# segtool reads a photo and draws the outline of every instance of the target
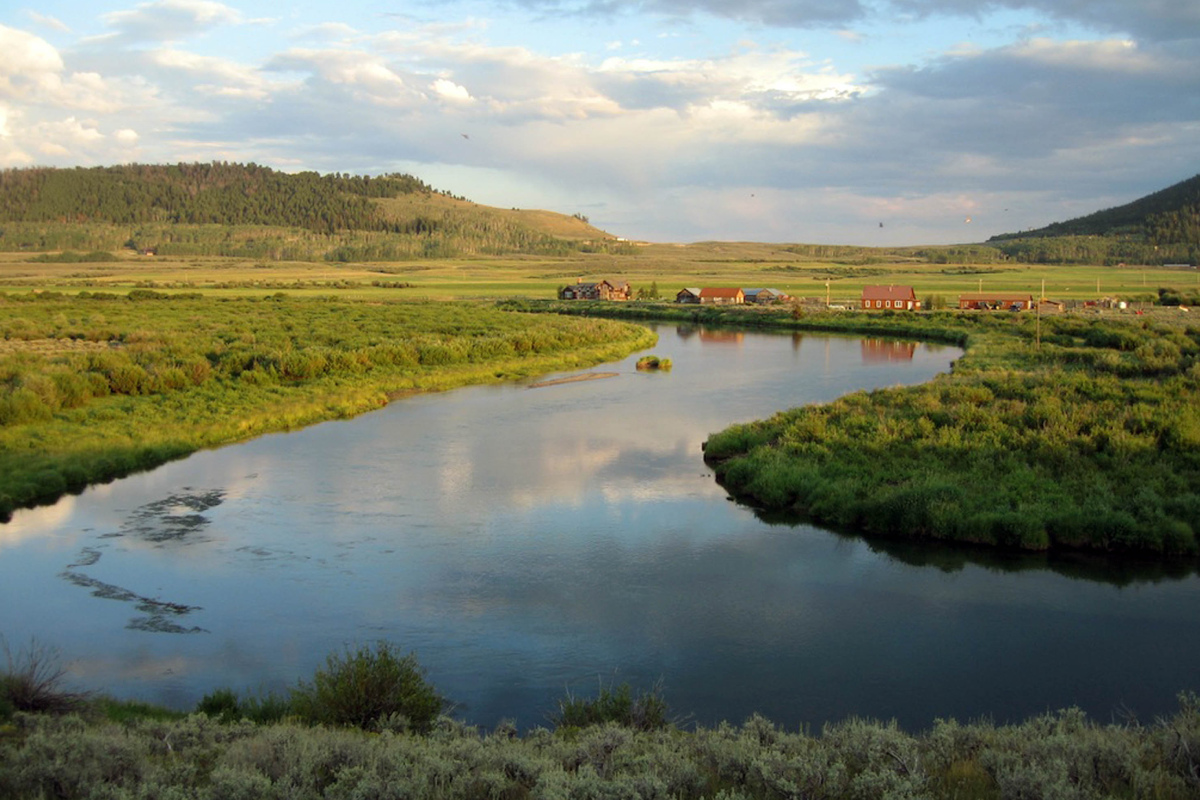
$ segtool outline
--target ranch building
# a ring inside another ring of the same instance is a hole
[[[791,298],[788,295],[780,290],[772,288],[748,288],[743,290],[745,304],[769,304],[785,302]]]
[[[597,282],[584,282],[580,278],[576,284],[563,287],[559,292],[559,300],[599,300],[626,301],[630,299],[632,293],[630,285],[626,282],[614,283],[604,280]]]
[[[978,293],[959,295],[959,309],[966,310],[988,310],[1027,311],[1033,309],[1034,300],[1031,294],[1008,293]]]
[[[921,309],[921,303],[916,297],[915,291],[912,286],[882,285],[867,285],[862,289],[861,308],[865,310],[881,310],[885,309],[914,311]]]
[[[704,288],[700,290],[699,300],[701,304],[743,304],[745,301],[745,296],[742,288]]]

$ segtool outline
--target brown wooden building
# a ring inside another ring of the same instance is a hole
[[[783,291],[773,288],[748,288],[743,290],[744,298],[744,302],[748,304],[769,304],[785,302],[791,298]]]
[[[921,306],[920,301],[916,297],[915,290],[910,286],[886,285],[867,285],[862,289],[861,308],[865,310],[906,310],[910,311],[919,310]]]
[[[1011,293],[978,293],[959,295],[959,309],[966,310],[986,310],[1027,311],[1033,309],[1034,298],[1031,294]]]
[[[745,296],[742,288],[704,288],[700,290],[699,300],[701,304],[743,304],[745,301]]]

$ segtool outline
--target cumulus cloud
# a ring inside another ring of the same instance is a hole
[[[456,102],[469,102],[473,99],[466,88],[452,81],[443,78],[439,78],[433,82],[431,87],[434,93],[446,100]]]
[[[41,38],[26,32],[0,25],[0,51],[6,54],[0,61],[0,99],[23,102],[39,106],[55,106],[72,109],[102,112],[115,110],[119,104],[114,87],[96,72],[67,72],[64,62],[57,49]]]
[[[0,25],[0,51],[6,55],[0,62],[0,91],[10,95],[21,91],[21,87],[35,86],[48,75],[58,74],[63,68],[63,62],[57,50],[47,42],[39,37],[20,30]]]

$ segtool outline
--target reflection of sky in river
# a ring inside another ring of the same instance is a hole
[[[56,507],[23,512],[0,531],[0,632],[15,643],[33,636],[61,648],[79,679],[116,693],[186,706],[220,685],[249,691],[290,686],[343,646],[387,638],[416,653],[439,688],[463,704],[459,713],[488,726],[504,716],[535,726],[567,687],[586,692],[600,676],[646,685],[660,678],[674,707],[708,721],[762,711],[788,724],[867,713],[926,725],[933,715],[1018,715],[1076,702],[1110,703],[1137,697],[1134,686],[1153,682],[1152,698],[1173,697],[1196,653],[1177,649],[1200,604],[1196,579],[1119,587],[1068,579],[1047,569],[1019,572],[972,561],[951,571],[911,566],[863,542],[802,526],[768,525],[726,498],[701,459],[700,444],[715,430],[799,404],[827,401],[856,388],[926,380],[958,354],[954,349],[829,338],[664,329],[654,352],[674,361],[671,373],[638,374],[631,359],[595,369],[617,377],[543,387],[495,386],[407,398],[380,412],[212,451],[70,498]],[[1150,679],[1125,650],[1159,651],[1160,675]]]

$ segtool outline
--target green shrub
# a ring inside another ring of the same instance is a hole
[[[216,718],[222,721],[232,721],[238,718],[239,700],[237,693],[228,688],[222,688],[207,694],[198,702],[196,710],[210,717]]]
[[[671,360],[667,358],[661,358],[657,356],[651,355],[640,358],[636,363],[637,370],[651,371],[656,370],[665,371],[669,371],[672,366]]]
[[[558,703],[558,711],[550,718],[556,728],[578,728],[613,723],[639,731],[659,730],[669,726],[668,706],[661,694],[661,686],[656,685],[651,691],[639,693],[635,698],[628,682],[614,688],[601,685],[596,698],[580,698],[569,692]]]
[[[412,728],[427,733],[447,702],[427,680],[414,655],[400,655],[389,643],[381,642],[374,649],[364,646],[353,652],[347,650],[344,655],[329,655],[325,669],[317,670],[311,683],[301,682],[291,693],[291,708],[297,717],[309,723],[356,727],[366,729],[377,728],[386,721],[393,728],[397,716],[403,717]]]
[[[259,724],[265,724],[279,721],[290,715],[292,704],[290,698],[271,693],[263,697],[250,697],[242,700],[232,689],[222,688],[205,695],[197,705],[196,711],[225,723],[247,720]]]

